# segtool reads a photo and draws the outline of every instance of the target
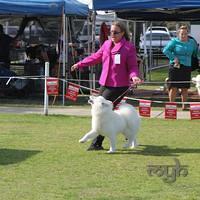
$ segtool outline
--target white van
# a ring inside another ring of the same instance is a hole
[[[150,32],[151,30],[154,31],[164,31],[170,34],[170,33],[167,27],[161,26],[151,26],[153,27],[148,27],[146,31],[146,32]]]
[[[145,49],[144,48],[145,42],[146,42],[146,48],[149,49],[150,49],[150,46],[154,52],[154,50],[157,51],[157,50],[161,51],[164,47],[171,39],[171,37],[169,33],[165,31],[157,30],[152,30],[151,32],[147,32],[145,33],[146,39],[146,41],[144,39],[144,35],[142,38],[140,42],[140,46],[139,44],[141,50]]]

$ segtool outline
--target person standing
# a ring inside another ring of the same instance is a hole
[[[13,45],[14,47],[14,43],[16,39],[16,38],[17,37],[13,38],[8,35],[4,33],[3,27],[0,23],[0,67],[5,67],[6,69],[10,69],[10,49],[12,46]]]
[[[169,101],[171,102],[175,102],[176,97],[178,89],[181,89],[182,110],[187,110],[187,107],[185,102],[187,101],[188,94],[188,90],[190,87],[191,73],[192,55],[197,55],[198,51],[198,47],[196,43],[193,39],[188,36],[188,27],[184,25],[181,25],[177,32],[177,37],[172,39],[168,44],[164,47],[163,52],[169,59],[169,80],[168,78],[169,84]]]
[[[130,86],[131,80],[133,84],[138,84],[142,82],[138,76],[138,70],[136,54],[135,46],[129,41],[129,34],[127,30],[125,25],[121,22],[116,21],[112,24],[110,32],[111,38],[105,41],[99,50],[95,53],[87,57],[81,61],[73,65],[71,68],[72,71],[88,66],[92,66],[97,64],[102,63],[102,70],[99,82],[100,84],[100,95],[106,99],[112,101],[114,107],[121,101],[126,92]],[[100,135],[93,140],[88,150],[103,150],[102,144],[104,137]]]

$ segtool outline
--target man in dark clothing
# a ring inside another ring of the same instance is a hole
[[[13,38],[8,35],[4,33],[3,27],[0,23],[0,66],[5,67],[8,69],[10,68],[10,49],[12,45],[15,40],[15,38]]]

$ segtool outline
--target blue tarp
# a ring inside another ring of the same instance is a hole
[[[62,14],[64,9],[65,14],[68,15],[75,15],[86,16],[88,13],[88,6],[79,2],[76,0],[0,0],[0,14],[9,15],[9,14],[16,15],[41,15],[54,16],[58,16]]]
[[[187,8],[200,8],[200,0],[93,0],[93,5],[95,10],[115,10],[134,9],[145,9],[166,8],[170,9]]]
[[[200,19],[200,0],[108,0],[93,0],[94,11],[95,10],[112,10],[117,12],[117,16],[123,18],[137,20],[160,21],[166,21],[164,20],[173,21],[190,21],[194,20],[199,21]]]

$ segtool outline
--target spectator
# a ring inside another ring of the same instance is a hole
[[[6,67],[4,68],[10,69],[10,49],[13,45],[14,47],[14,42],[16,41],[16,37],[14,38],[13,38],[8,35],[4,33],[3,27],[0,23],[0,67]]]
[[[187,110],[187,107],[185,102],[187,101],[188,93],[188,89],[190,88],[191,72],[191,59],[193,54],[197,55],[198,48],[196,42],[188,36],[188,30],[187,26],[181,26],[178,30],[177,34],[177,38],[174,38],[164,47],[163,52],[169,59],[169,64],[170,62],[169,69],[169,98],[170,102],[174,102],[176,98],[176,95],[179,88],[181,90],[182,110]]]

